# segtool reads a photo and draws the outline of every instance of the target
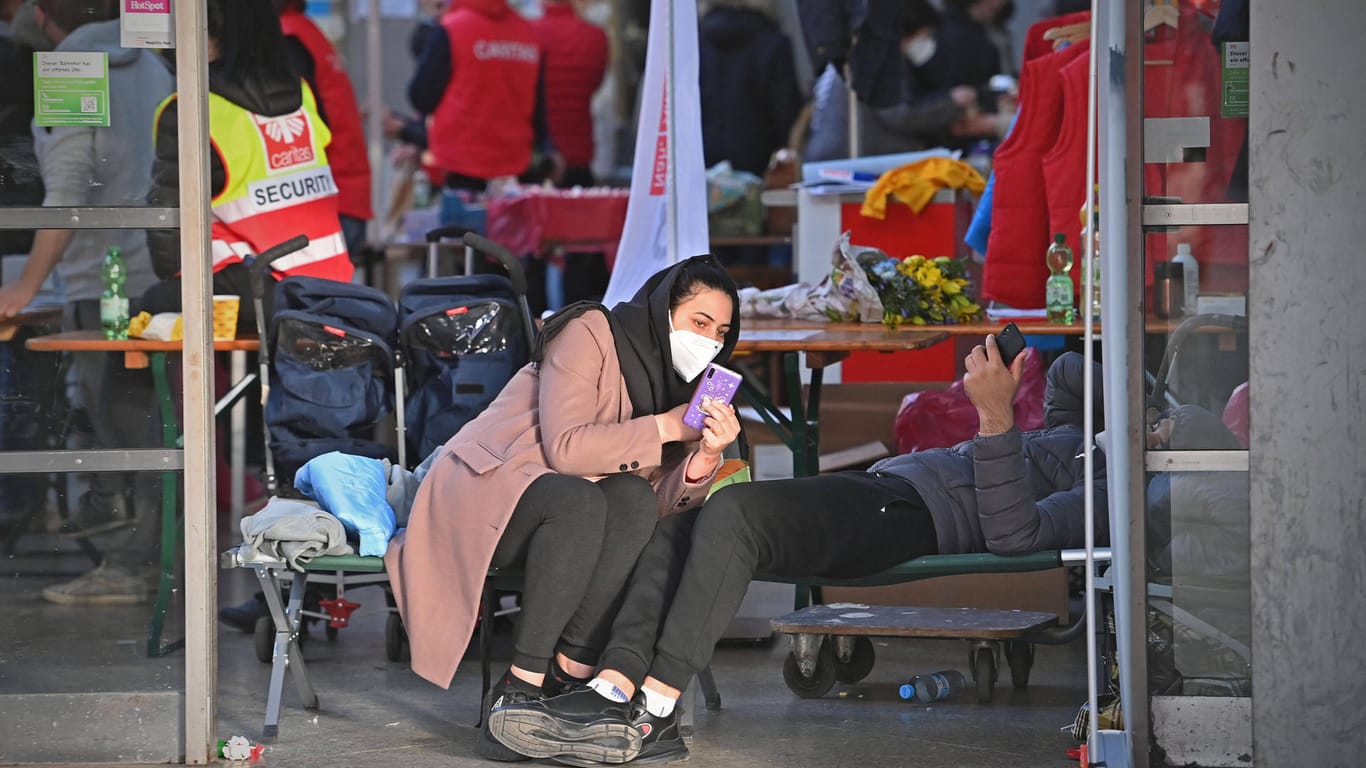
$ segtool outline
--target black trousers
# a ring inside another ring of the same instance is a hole
[[[700,509],[662,520],[640,558],[599,667],[620,671],[638,686],[648,674],[675,688],[685,689],[693,675],[709,663],[713,650],[741,604],[749,584],[756,573],[792,578],[814,577],[853,578],[874,574],[913,557],[938,552],[932,517],[912,485],[899,478],[854,471],[809,478],[738,484],[722,489]]]
[[[569,659],[592,666],[596,664],[610,633],[612,619],[618,612],[631,571],[655,528],[659,503],[652,486],[641,477],[629,474],[613,475],[596,482],[570,475],[548,474],[537,478],[521,496],[496,548],[491,564],[499,568],[524,565],[526,573],[521,619],[515,644],[513,664],[533,672],[544,671],[555,651],[564,652]]]

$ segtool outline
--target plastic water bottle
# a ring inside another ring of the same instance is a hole
[[[1182,265],[1182,271],[1184,282],[1183,308],[1185,314],[1196,314],[1198,310],[1199,278],[1199,267],[1188,243],[1178,243],[1176,256],[1170,261]]]
[[[1070,325],[1075,320],[1074,295],[1074,287],[1069,273],[1072,267],[1074,259],[1072,250],[1066,244],[1066,235],[1058,232],[1046,253],[1046,263],[1050,271],[1045,288],[1045,305],[1048,322]]]
[[[1091,297],[1091,311],[1095,319],[1099,320],[1101,316],[1101,262],[1099,222],[1099,209],[1094,212],[1092,225],[1088,227],[1084,224],[1080,234],[1084,244],[1089,240],[1093,243],[1093,287]],[[1084,207],[1082,217],[1084,222]]]
[[[946,699],[952,695],[967,688],[967,681],[964,675],[956,670],[944,670],[936,673],[914,676],[910,682],[902,686],[900,692],[901,698],[909,700],[912,695],[923,704]]]
[[[430,179],[425,169],[420,167],[414,171],[412,179],[413,195],[413,207],[416,209],[423,209],[431,204],[431,188]]]
[[[103,335],[106,340],[124,340],[128,339],[129,315],[129,301],[126,291],[126,268],[119,248],[110,246],[102,263],[101,272],[103,287],[100,299],[100,317],[103,330]]]

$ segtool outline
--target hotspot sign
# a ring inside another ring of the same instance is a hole
[[[120,18],[121,46],[127,48],[174,48],[172,0],[120,0],[122,7]]]

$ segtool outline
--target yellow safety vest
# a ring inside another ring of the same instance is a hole
[[[226,177],[224,189],[212,199],[212,256],[214,272],[303,233],[309,238],[308,246],[272,263],[272,269],[285,275],[305,275],[349,281],[353,270],[340,226],[336,185],[325,153],[332,134],[318,114],[314,96],[306,84],[302,84],[302,107],[288,114],[269,118],[256,114],[214,93],[209,94],[209,123],[211,144],[222,160]]]

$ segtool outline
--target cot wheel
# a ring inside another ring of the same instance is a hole
[[[852,684],[863,680],[872,670],[875,660],[875,650],[871,640],[866,637],[856,637],[854,641],[851,656],[849,662],[840,662],[836,656],[836,678],[840,683]]]
[[[991,704],[997,669],[996,671],[994,654],[990,648],[980,648],[975,651],[973,662],[973,675],[976,686],[977,704]]]
[[[275,630],[272,619],[266,615],[257,618],[254,630],[254,645],[257,658],[262,663],[272,663]]]
[[[807,678],[802,674],[795,654],[791,653],[786,657],[783,668],[783,678],[789,689],[802,698],[810,699],[819,698],[832,688],[837,678],[836,659],[829,643],[823,643],[818,653],[815,668],[811,677]]]
[[[399,614],[391,612],[387,617],[385,629],[385,651],[387,659],[394,662],[408,661],[410,657],[410,650],[406,633]]]
[[[1008,641],[1004,652],[1010,670],[1013,687],[1022,690],[1027,688],[1034,658],[1034,644],[1024,641]]]

